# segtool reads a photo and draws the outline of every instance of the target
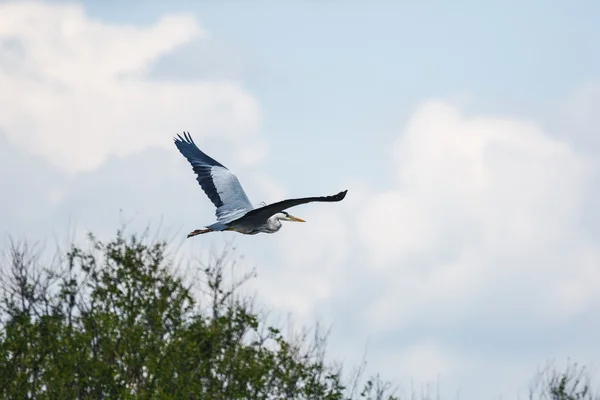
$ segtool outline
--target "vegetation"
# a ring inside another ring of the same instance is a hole
[[[584,367],[569,363],[564,371],[558,372],[551,363],[534,378],[532,387],[529,398],[531,400],[537,399],[544,400],[600,400],[600,393],[594,392],[591,385],[591,380],[589,371]]]
[[[326,337],[316,329],[312,337],[307,334],[285,338],[279,327],[272,326],[254,310],[250,299],[238,296],[238,289],[250,276],[228,284],[224,274],[226,253],[204,268],[198,280],[185,279],[169,257],[167,243],[150,241],[146,235],[126,237],[119,231],[114,240],[104,243],[90,235],[88,249],[72,245],[68,251],[45,264],[34,250],[24,243],[11,245],[4,257],[0,278],[0,399],[87,399],[108,398],[131,399],[298,399],[339,400],[363,399],[397,400],[390,384],[376,377],[364,380],[360,368],[344,379],[341,366],[325,361]],[[596,400],[579,369],[562,374],[544,375],[548,379],[537,386],[530,398],[561,400]]]
[[[55,259],[51,266],[44,267],[25,244],[13,245],[5,261],[0,297],[0,397],[15,399],[85,399],[89,398],[150,399],[360,399],[393,399],[388,386],[378,379],[367,380],[362,391],[347,389],[342,380],[341,368],[325,363],[325,336],[316,332],[314,340],[309,341],[306,336],[287,341],[278,328],[266,324],[253,309],[250,302],[236,295],[236,289],[248,276],[230,287],[225,287],[223,257],[204,269],[200,287],[187,284],[167,258],[167,245],[163,242],[149,243],[147,237],[124,237],[120,231],[116,239],[106,244],[90,236],[90,249],[84,250],[74,245],[64,257]],[[208,294],[207,305],[201,304],[195,292]]]

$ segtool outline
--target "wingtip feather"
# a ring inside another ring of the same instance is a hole
[[[183,131],[182,134],[177,134],[177,136],[173,138],[175,143],[181,142],[189,144],[195,144],[191,136],[188,131]],[[183,133],[183,137],[182,135]]]
[[[346,195],[348,190],[343,190],[345,191],[342,191],[337,194],[332,196],[332,199],[335,201],[340,201],[344,199]]]
[[[185,138],[186,138],[187,142],[191,144],[195,144],[189,132],[188,131],[184,131],[183,133]]]

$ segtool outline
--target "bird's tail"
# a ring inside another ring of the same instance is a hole
[[[206,233],[211,232],[214,230],[209,228],[208,228],[206,229],[198,229],[191,232],[187,235],[187,238]]]

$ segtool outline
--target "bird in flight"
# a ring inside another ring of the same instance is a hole
[[[183,132],[183,138],[180,134],[174,139],[175,145],[184,157],[188,160],[197,176],[197,180],[204,192],[216,207],[217,222],[207,226],[203,229],[197,229],[188,234],[187,238],[202,234],[217,231],[234,231],[244,234],[253,235],[259,233],[276,233],[282,226],[282,221],[306,222],[301,219],[293,216],[284,210],[299,205],[312,202],[339,202],[345,198],[347,190],[331,196],[311,197],[288,199],[254,209],[236,176],[220,163],[207,155],[198,148],[188,132]]]

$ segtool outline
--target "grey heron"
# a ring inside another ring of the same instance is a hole
[[[200,150],[194,142],[189,132],[183,132],[183,137],[179,134],[174,140],[175,144],[178,149],[191,165],[197,180],[204,192],[216,207],[217,222],[207,226],[203,229],[197,229],[188,234],[188,238],[197,235],[217,231],[234,231],[244,234],[253,235],[259,233],[276,233],[282,226],[282,221],[306,222],[301,219],[293,216],[284,210],[299,205],[311,202],[339,202],[345,198],[347,190],[331,196],[310,197],[290,199],[285,200],[257,208],[253,207],[236,176],[224,166]]]

